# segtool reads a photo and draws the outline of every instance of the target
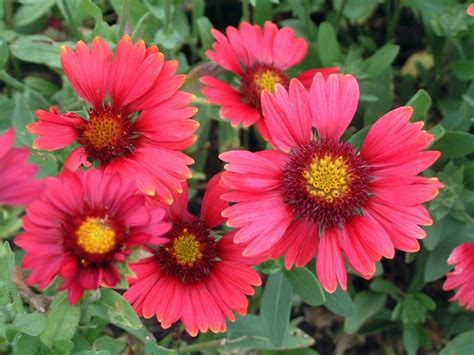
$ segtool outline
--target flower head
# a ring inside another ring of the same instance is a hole
[[[187,210],[188,189],[185,185],[183,194],[175,196],[175,202],[169,207],[165,206],[172,228],[166,236],[167,243],[151,251],[151,256],[130,266],[137,276],[136,280],[130,280],[132,287],[123,295],[134,307],[139,315],[149,319],[155,315],[165,329],[169,327],[175,322],[181,320],[189,334],[195,336],[199,331],[204,332],[209,329],[214,332],[223,332],[226,328],[226,319],[234,320],[234,311],[245,315],[247,308],[247,300],[245,296],[254,294],[253,287],[261,284],[260,276],[249,266],[249,261],[242,258],[242,247],[234,244],[232,240],[233,232],[227,234],[220,238],[215,236],[213,229],[225,222],[220,212],[228,205],[220,197],[224,190],[219,182],[220,174],[210,180],[202,202],[200,218],[191,215]]]
[[[89,49],[83,41],[77,42],[75,50],[64,46],[61,51],[61,62],[65,73],[78,95],[90,105],[87,119],[75,113],[61,113],[53,106],[49,112],[41,110],[36,111],[38,122],[28,125],[28,131],[38,136],[33,145],[35,149],[57,150],[75,143],[79,145],[69,156],[64,165],[74,171],[82,164],[86,166],[96,163],[106,172],[117,172],[126,180],[134,180],[142,192],[149,195],[157,195],[159,199],[171,204],[171,191],[181,191],[181,183],[192,175],[187,165],[194,163],[192,159],[180,152],[194,143],[195,139],[193,135],[198,126],[198,122],[190,119],[197,110],[189,105],[193,96],[179,90],[185,79],[184,75],[176,75],[177,61],[166,61],[155,45],[147,48],[142,40],[133,45],[129,36],[125,36],[119,41],[114,57],[105,40],[97,37]]]
[[[458,301],[460,306],[474,312],[474,243],[463,243],[455,248],[448,259],[448,263],[455,266],[455,270],[446,274],[447,278],[442,288],[447,291],[456,289],[455,294],[451,299],[451,301]]]
[[[278,150],[252,153],[247,151],[232,151],[221,154],[221,159],[228,162],[222,181],[231,191],[222,197],[236,203],[222,212],[229,226],[237,228],[234,240],[238,243],[247,243],[244,255],[265,255],[275,258],[285,255],[285,267],[304,266],[316,255],[317,274],[324,288],[331,293],[336,289],[338,282],[346,289],[347,279],[344,257],[355,271],[368,280],[376,270],[375,263],[383,257],[393,258],[395,249],[411,252],[419,250],[418,240],[426,235],[419,226],[432,224],[431,218],[422,204],[434,198],[442,186],[436,178],[426,178],[418,175],[432,164],[439,156],[439,152],[423,150],[431,144],[433,137],[422,129],[423,122],[409,123],[412,107],[398,108],[381,117],[371,128],[360,150],[349,143],[340,140],[356,111],[359,95],[357,80],[349,75],[331,75],[326,80],[321,73],[316,75],[309,91],[295,78],[290,83],[288,91],[278,84],[274,95],[265,91],[262,96],[263,113],[272,139]],[[312,125],[317,128],[318,138],[313,137]]]
[[[0,205],[25,205],[37,198],[43,190],[45,184],[41,181],[34,178],[39,170],[37,166],[28,163],[29,150],[26,148],[12,148],[15,138],[15,133],[13,129],[8,129],[0,138]]]
[[[41,289],[46,288],[59,275],[63,281],[61,289],[67,289],[70,302],[77,303],[82,296],[85,290],[94,290],[102,285],[113,287],[122,279],[117,267],[125,262],[134,247],[149,243],[155,244],[165,241],[158,236],[168,232],[170,225],[161,221],[165,213],[163,209],[152,209],[145,206],[145,196],[136,194],[136,186],[130,182],[124,182],[118,174],[107,175],[99,170],[91,169],[78,175],[66,169],[61,175],[47,180],[47,188],[41,197],[28,206],[23,222],[24,233],[17,237],[16,244],[26,251],[22,266],[32,271],[26,281],[30,284],[38,284]]]
[[[211,30],[216,41],[213,45],[213,51],[209,50],[205,53],[213,62],[236,75],[240,81],[240,88],[235,88],[222,81],[210,76],[203,76],[200,81],[206,86],[202,91],[211,104],[221,105],[220,114],[223,119],[229,120],[234,127],[242,123],[246,128],[255,123],[263,138],[270,140],[266,123],[263,119],[260,100],[261,93],[265,90],[273,93],[277,84],[287,88],[289,84],[288,69],[300,63],[305,57],[307,50],[307,44],[304,39],[295,37],[293,29],[286,27],[278,29],[276,25],[268,21],[262,27],[244,22],[240,24],[239,29],[229,26],[226,30],[226,36],[217,30]],[[305,83],[309,83],[316,72],[321,72],[327,75],[339,71],[339,68],[311,69],[301,74],[299,78]]]

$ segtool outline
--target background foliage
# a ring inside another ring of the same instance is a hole
[[[203,57],[213,41],[209,29],[237,25],[241,19],[263,24],[265,20],[272,20],[282,26],[290,26],[310,43],[307,59],[297,69],[339,65],[343,71],[355,75],[360,82],[361,100],[357,114],[347,138],[356,145],[360,144],[370,125],[392,107],[408,104],[415,108],[413,120],[424,120],[426,129],[437,136],[432,148],[444,153],[429,173],[438,176],[446,187],[428,207],[435,221],[418,254],[398,253],[394,259],[379,263],[376,275],[371,282],[350,276],[348,292],[324,293],[315,276],[313,263],[306,268],[283,271],[281,261],[269,262],[260,267],[266,283],[250,301],[249,315],[229,324],[227,334],[205,334],[191,340],[178,325],[164,332],[154,320],[143,323],[115,290],[102,290],[77,306],[70,306],[64,294],[55,292],[53,287],[42,295],[25,285],[22,273],[17,267],[23,255],[12,247],[11,238],[20,230],[22,209],[2,208],[0,213],[0,301],[0,352],[23,354],[84,354],[159,353],[202,351],[209,353],[257,350],[269,355],[281,350],[294,354],[419,353],[472,354],[474,347],[474,315],[447,301],[451,295],[442,291],[443,276],[449,269],[446,260],[452,249],[462,241],[474,241],[474,137],[471,132],[474,114],[474,19],[466,15],[467,2],[451,0],[247,0],[242,2],[230,0],[24,0],[18,2],[3,0],[0,7],[0,129],[16,128],[18,145],[31,147],[33,138],[25,130],[25,124],[34,121],[34,111],[58,104],[62,110],[85,110],[62,73],[59,58],[60,46],[82,39],[89,43],[97,34],[115,45],[124,29],[135,40],[142,37],[148,44],[156,43],[167,57],[179,60],[181,73],[189,73],[185,89],[196,94],[197,118],[200,122],[199,139],[189,152],[196,161],[192,185],[193,206],[198,206],[207,179],[222,168],[216,154],[231,148],[247,147],[254,150],[262,146],[255,132],[230,128],[229,123],[219,120],[217,108],[207,105],[199,90],[198,78],[204,74],[220,72]],[[55,175],[62,167],[66,152],[53,153],[34,151],[30,159],[41,166],[41,177]]]

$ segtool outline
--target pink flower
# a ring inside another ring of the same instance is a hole
[[[474,16],[474,3],[470,4],[467,10],[468,11],[466,11],[469,16]]]
[[[455,266],[454,271],[446,274],[447,278],[442,288],[446,291],[457,289],[454,296],[449,300],[454,301],[458,301],[460,306],[474,312],[474,243],[463,243],[455,248],[448,259],[448,263]]]
[[[423,203],[434,198],[442,186],[436,178],[417,176],[439,157],[439,151],[422,151],[432,142],[433,136],[422,130],[423,122],[409,123],[412,107],[398,108],[381,117],[371,128],[359,152],[352,144],[339,140],[355,114],[359,97],[357,80],[351,75],[331,75],[326,80],[319,72],[314,78],[309,93],[298,80],[292,79],[287,92],[281,84],[277,86],[275,96],[265,91],[262,96],[263,111],[272,139],[279,150],[252,153],[247,151],[228,151],[219,156],[228,163],[221,182],[232,191],[223,195],[224,199],[236,203],[223,211],[228,226],[237,228],[234,239],[238,243],[248,243],[244,251],[246,256],[266,254],[274,258],[285,255],[285,268],[305,266],[316,254],[316,270],[321,283],[328,292],[336,291],[338,282],[345,290],[347,282],[345,259],[357,273],[369,280],[376,270],[375,263],[383,257],[393,258],[395,249],[411,252],[419,250],[418,240],[426,235],[419,225],[430,225],[432,221]],[[320,138],[313,137],[312,124],[316,127]]]
[[[248,304],[246,296],[254,294],[253,286],[261,285],[260,277],[249,265],[248,261],[242,258],[242,247],[234,244],[232,240],[233,232],[216,239],[213,229],[225,222],[220,212],[228,205],[219,197],[224,190],[219,184],[220,174],[210,180],[203,198],[200,218],[191,215],[187,210],[188,191],[185,185],[183,194],[175,196],[175,201],[168,209],[168,216],[173,226],[167,235],[168,243],[152,251],[152,255],[131,266],[138,279],[130,281],[132,287],[123,295],[133,306],[139,315],[148,318],[156,316],[163,328],[168,328],[175,322],[181,320],[189,335],[196,336],[198,331],[205,332],[209,329],[214,332],[224,332],[226,328],[226,319],[235,320],[234,311],[242,315],[246,314]]]
[[[16,244],[26,251],[23,261],[23,267],[32,271],[27,279],[28,284],[38,284],[40,289],[46,289],[59,275],[63,281],[61,289],[68,289],[69,301],[74,304],[78,302],[85,290],[93,290],[103,285],[112,287],[120,282],[121,276],[118,270],[119,265],[124,263],[134,247],[149,243],[157,244],[164,241],[160,236],[169,230],[169,224],[162,222],[165,213],[163,209],[152,209],[145,206],[145,196],[136,194],[136,187],[131,181],[124,182],[118,174],[106,175],[98,169],[91,169],[79,175],[65,169],[61,176],[47,179],[47,188],[41,198],[31,203],[27,208],[23,223],[24,232],[16,238]]]
[[[142,39],[133,45],[129,36],[125,36],[119,41],[114,58],[108,44],[98,36],[89,49],[83,41],[77,42],[75,51],[64,46],[61,51],[61,60],[64,72],[79,96],[89,103],[88,120],[75,113],[61,113],[53,106],[49,112],[38,110],[36,114],[39,122],[28,125],[28,131],[38,136],[33,145],[34,149],[58,150],[75,143],[80,144],[67,158],[65,166],[74,171],[82,164],[89,167],[92,162],[97,162],[104,171],[111,173],[117,172],[126,180],[134,180],[143,193],[155,196],[171,204],[171,191],[181,191],[181,183],[191,176],[191,172],[187,166],[193,163],[192,159],[180,152],[193,144],[198,123],[190,118],[196,113],[196,109],[189,105],[194,95],[178,91],[185,79],[185,75],[176,75],[177,61],[166,61],[155,45],[147,49]]]
[[[44,186],[42,181],[35,179],[35,176],[39,170],[37,166],[28,163],[29,150],[26,148],[12,148],[15,138],[15,133],[13,129],[8,129],[0,138],[0,205],[25,205],[37,198],[43,190]]]
[[[213,62],[236,75],[240,82],[240,88],[235,88],[222,81],[210,76],[203,76],[200,81],[206,86],[202,91],[210,103],[221,106],[220,115],[223,119],[229,120],[234,127],[242,123],[246,128],[255,123],[261,135],[266,140],[270,139],[266,123],[263,119],[261,111],[260,97],[263,89],[273,93],[276,83],[288,88],[289,80],[286,70],[300,63],[307,54],[307,44],[304,39],[295,37],[293,29],[286,27],[278,29],[276,25],[267,21],[262,30],[260,26],[242,22],[238,29],[231,26],[227,27],[226,36],[213,28],[212,33],[216,41],[213,45],[214,51],[209,50],[205,53]],[[298,77],[302,82],[310,84],[312,78],[316,72],[322,72],[325,76],[339,71],[339,68],[324,68],[309,70]]]

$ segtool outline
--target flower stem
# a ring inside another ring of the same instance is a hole
[[[72,15],[68,5],[68,1],[62,0],[61,3],[65,13],[63,14],[66,16],[67,22],[72,32],[75,39],[82,39],[82,37],[79,31],[78,32],[78,27],[74,18]]]
[[[335,21],[335,26],[336,32],[338,28],[341,20],[342,18],[343,12],[347,3],[347,0],[343,0],[340,8],[338,12],[337,13]]]
[[[123,0],[122,10],[120,18],[119,35],[119,37],[122,37],[123,33],[124,34],[128,19],[128,17],[130,10],[131,0]]]
[[[316,39],[316,34],[314,30],[314,24],[312,23],[311,14],[311,8],[309,0],[304,0],[303,4],[304,10],[304,18],[306,29],[308,32],[308,38],[312,41]]]
[[[165,3],[165,32],[167,35],[171,34],[172,30],[172,7],[171,0],[166,0]]]
[[[246,21],[248,22],[250,18],[249,11],[249,1],[247,0],[242,0],[242,17],[241,21]]]

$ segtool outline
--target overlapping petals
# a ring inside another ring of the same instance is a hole
[[[255,80],[255,71],[262,70],[278,77],[280,81],[287,81],[285,71],[301,62],[307,54],[307,42],[302,38],[295,37],[293,29],[286,27],[280,29],[273,23],[266,21],[263,27],[243,22],[236,28],[231,26],[227,27],[225,34],[215,30],[211,30],[216,41],[213,45],[213,49],[206,52],[207,57],[220,66],[238,76],[242,84],[240,88],[235,88],[223,81],[210,76],[204,76],[199,80],[206,86],[201,90],[210,103],[221,106],[220,111],[221,118],[229,120],[234,127],[240,124],[247,128],[255,123],[261,135],[266,141],[271,141],[267,126],[263,118],[260,102],[260,92],[249,91],[244,82],[251,82]],[[330,68],[312,69],[302,73],[298,77],[305,86],[309,87],[313,76],[317,71],[326,76],[330,74],[339,72],[339,67]]]
[[[447,273],[447,277],[442,289],[448,291],[455,290],[455,295],[449,300],[453,301],[457,301],[461,307],[464,307],[469,310],[474,311],[474,289],[472,286],[474,282],[474,243],[463,243],[455,248],[448,259],[448,263],[455,266],[454,271]]]
[[[134,247],[150,243],[162,243],[160,236],[169,230],[169,224],[162,222],[165,212],[161,209],[150,209],[145,204],[145,197],[136,193],[136,188],[132,183],[123,181],[119,175],[105,175],[100,171],[92,169],[78,175],[66,169],[60,176],[47,180],[47,188],[40,198],[31,203],[23,220],[24,232],[16,238],[15,243],[26,251],[22,266],[31,272],[27,279],[28,284],[38,285],[40,289],[45,289],[59,276],[63,281],[61,289],[67,289],[70,302],[77,303],[82,296],[85,290],[93,290],[103,285],[113,288],[121,279],[117,266],[124,262]],[[85,224],[100,220],[97,229],[107,225],[108,231],[113,230],[113,239],[111,244],[99,244],[105,242],[94,239],[94,234],[85,235],[86,241],[80,241],[80,228]]]
[[[211,235],[202,237],[207,240],[199,239],[202,244],[201,248],[212,247],[219,260],[203,260],[208,267],[195,271],[204,274],[197,280],[189,282],[179,277],[179,273],[171,274],[163,267],[159,252],[130,266],[138,278],[130,280],[131,288],[123,295],[133,306],[139,315],[149,319],[155,315],[163,328],[168,328],[177,321],[181,321],[189,334],[195,336],[200,332],[212,331],[216,333],[226,331],[226,320],[235,320],[234,312],[245,316],[248,304],[246,296],[255,294],[253,287],[262,284],[259,275],[249,266],[250,262],[242,257],[243,246],[234,244],[232,238],[234,233],[230,232],[216,242],[210,242]],[[221,174],[218,174],[209,181],[202,203],[200,220],[187,211],[188,188],[184,185],[182,194],[175,196],[172,206],[165,206],[169,220],[174,225],[172,233],[194,225],[195,233],[200,233],[218,226],[224,222],[221,212],[228,204],[219,198],[225,189],[220,183]],[[201,249],[202,254],[206,256],[206,251]]]
[[[147,48],[142,39],[133,44],[129,36],[124,36],[119,42],[114,56],[106,41],[97,36],[90,48],[82,41],[77,42],[75,50],[63,46],[61,53],[61,62],[65,73],[78,95],[90,104],[89,120],[74,113],[60,113],[55,106],[48,112],[40,110],[36,113],[38,121],[27,126],[29,132],[38,136],[33,145],[35,149],[58,150],[79,143],[66,160],[64,165],[75,172],[81,165],[88,167],[98,159],[102,170],[121,174],[123,178],[133,181],[139,176],[138,185],[142,192],[152,196],[156,195],[159,200],[171,203],[172,192],[180,190],[181,183],[191,176],[189,166],[194,160],[180,152],[195,143],[194,133],[198,127],[198,122],[191,119],[198,109],[189,106],[194,96],[179,90],[185,79],[184,75],[176,75],[177,61],[165,61],[163,55],[156,46]]]
[[[283,174],[295,150],[303,151],[312,139],[311,123],[316,127],[320,142],[336,142],[348,127],[356,110],[359,92],[356,80],[351,75],[331,75],[326,79],[320,74],[316,74],[308,94],[296,79],[291,82],[288,92],[282,87],[277,87],[275,94],[264,93],[262,98],[263,112],[272,140],[279,151],[262,152],[232,151],[221,154],[220,158],[227,162],[222,181],[230,190],[222,198],[235,203],[223,212],[229,226],[237,228],[234,239],[238,243],[247,243],[244,255],[269,255],[275,258],[285,254],[285,267],[303,266],[316,255],[316,271],[323,287],[330,292],[335,291],[339,283],[345,290],[347,282],[345,259],[353,270],[365,278],[371,278],[381,258],[393,258],[396,249],[412,252],[419,249],[418,240],[426,235],[419,226],[432,224],[428,211],[421,204],[434,198],[442,186],[436,178],[427,178],[418,175],[429,167],[439,156],[439,152],[425,150],[431,143],[434,137],[422,129],[422,122],[409,123],[412,111],[409,106],[396,109],[381,117],[371,128],[360,151],[360,156],[370,173],[369,192],[359,214],[355,214],[341,225],[331,226],[320,225],[298,214],[287,205],[283,192]]]

